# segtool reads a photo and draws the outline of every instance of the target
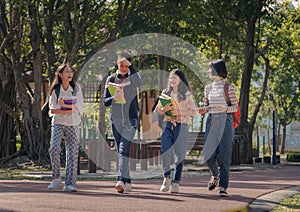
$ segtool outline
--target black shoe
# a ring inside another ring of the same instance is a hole
[[[220,186],[219,196],[224,197],[228,196],[228,194],[225,188],[221,187]]]
[[[208,184],[208,190],[212,190],[215,189],[219,181],[219,176],[211,176],[211,178]]]

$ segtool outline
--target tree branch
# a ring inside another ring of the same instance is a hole
[[[251,119],[251,124],[254,126],[256,119],[258,113],[265,97],[266,92],[267,88],[267,84],[269,76],[270,68],[270,66],[269,59],[265,57],[265,56],[262,52],[261,57],[264,59],[266,67],[265,70],[265,75],[264,79],[263,86],[260,98],[259,97],[258,103],[255,107],[253,115]]]
[[[6,103],[1,100],[0,101],[0,108],[2,108],[2,110],[14,119],[16,119],[17,121],[18,117],[18,113],[17,113],[10,108]]]
[[[259,57],[262,56],[264,58],[265,56],[263,55],[264,53],[268,48],[268,47],[272,45],[272,38],[269,37],[267,40],[267,44],[259,51],[258,52],[255,56],[254,59],[254,63],[256,63]]]

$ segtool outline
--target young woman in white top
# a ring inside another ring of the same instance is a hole
[[[81,120],[80,116],[83,112],[83,98],[82,91],[79,85],[74,82],[73,76],[74,70],[69,64],[62,64],[57,69],[54,80],[51,86],[49,103],[50,115],[52,117],[51,138],[49,150],[52,168],[52,175],[53,179],[51,183],[49,184],[48,189],[52,189],[56,187],[61,183],[60,164],[61,142],[63,137],[64,137],[66,153],[66,176],[63,191],[69,191],[73,192],[77,191],[76,186],[77,174],[78,156],[79,146],[80,144],[79,131]]]

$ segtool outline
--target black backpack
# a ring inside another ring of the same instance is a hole
[[[59,83],[56,87],[55,85],[55,92],[57,99],[58,102],[60,91],[60,85]],[[77,89],[78,89],[77,85],[75,85],[72,92],[72,96],[76,96]]]

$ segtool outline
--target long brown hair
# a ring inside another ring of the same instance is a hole
[[[61,64],[57,69],[55,73],[55,77],[52,84],[51,83],[50,90],[50,95],[52,95],[53,89],[54,91],[56,87],[61,85],[62,83],[62,79],[59,75],[59,73],[62,73],[66,67],[69,67],[74,73],[74,68],[68,64]],[[74,91],[75,87],[75,82],[73,77],[72,79],[69,83],[70,85],[73,89]]]
[[[176,74],[180,79],[181,80],[179,84],[178,91],[178,99],[179,101],[186,100],[186,92],[191,90],[189,86],[189,84],[187,80],[183,71],[179,69],[174,69],[170,72],[170,76],[172,74]],[[170,83],[169,82],[166,90],[166,94],[170,95],[173,89],[170,85]]]

